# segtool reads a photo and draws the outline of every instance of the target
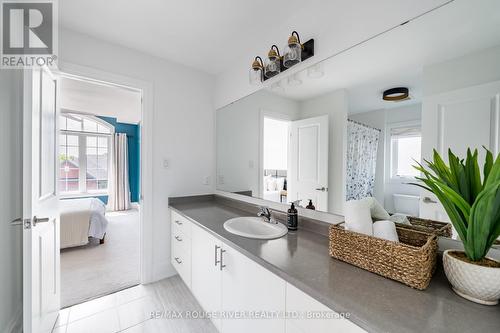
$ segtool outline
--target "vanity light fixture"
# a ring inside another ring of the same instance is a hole
[[[264,73],[265,77],[270,78],[280,73],[281,71],[281,58],[278,47],[275,45],[273,45],[268,53],[268,59],[266,60]]]
[[[302,54],[303,46],[300,42],[299,34],[294,30],[288,40],[287,47],[286,45],[283,60],[283,67],[289,68],[298,63],[302,61]]]
[[[254,84],[252,85],[258,84],[262,82],[264,77],[264,67],[263,62],[260,56],[256,56],[252,64],[252,66],[249,72],[249,78],[250,84]]]
[[[250,70],[250,84],[257,84],[275,76],[296,64],[309,58],[314,55],[314,39],[311,39],[302,44],[299,35],[296,31],[293,31],[290,37],[289,37],[284,56],[280,56],[280,51],[276,45],[272,45],[271,49],[269,50],[267,60],[263,63],[261,57],[255,57],[255,59]]]
[[[392,88],[384,91],[383,94],[383,100],[388,101],[402,101],[408,99],[409,99],[409,89],[406,87],[395,87],[397,88]]]

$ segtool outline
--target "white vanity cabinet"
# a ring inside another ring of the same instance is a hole
[[[220,251],[222,246],[222,242],[201,228],[193,225],[192,230],[192,278],[191,291],[204,310],[208,312],[220,312],[222,304],[222,273],[219,265]],[[217,318],[212,318],[212,321],[219,331],[221,331],[221,321]]]
[[[192,223],[185,218],[173,211],[171,211],[171,262],[181,277],[188,287],[191,287],[191,231]]]
[[[285,300],[286,282],[236,250],[223,244],[222,262],[223,266],[222,275],[222,310],[226,313],[253,312],[254,319],[222,319],[222,332],[225,333],[235,332],[242,333],[268,332],[273,333],[285,332],[285,318],[282,316],[285,310]]]
[[[346,333],[365,333],[367,332],[347,319],[339,317],[341,316],[332,310],[290,284],[286,284],[286,311],[292,315],[286,321],[286,333],[310,333],[308,332],[323,333],[339,332]]]
[[[310,317],[284,318],[284,313],[322,314],[336,314],[334,312],[252,260],[223,242],[201,227],[172,211],[172,263],[188,286],[204,310],[210,313],[220,314],[218,318],[211,318],[220,333],[268,332],[272,333],[329,332],[366,332],[346,319],[311,319]]]

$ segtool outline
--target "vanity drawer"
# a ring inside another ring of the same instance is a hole
[[[186,237],[181,233],[177,234],[172,233],[171,242],[171,262],[174,267],[177,271],[183,280],[190,289],[191,286],[191,242],[190,238]]]
[[[191,236],[191,222],[187,219],[174,211],[171,211],[171,228],[172,234],[183,234],[185,238],[186,237],[190,238]]]

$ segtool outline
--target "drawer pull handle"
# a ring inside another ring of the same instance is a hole
[[[220,255],[220,270],[222,271],[224,267],[225,269],[226,265],[223,264],[223,253],[227,251],[222,249],[221,248]]]
[[[175,239],[180,242],[182,241],[182,238],[178,237],[180,236],[175,236]]]
[[[177,257],[174,258],[174,259],[178,264],[182,264],[182,261]]]
[[[218,250],[220,247],[216,245],[215,244],[214,259],[215,261],[214,262],[216,267],[218,265],[220,261],[218,259]]]
[[[177,220],[175,220],[175,223],[178,225],[182,225],[183,223]]]

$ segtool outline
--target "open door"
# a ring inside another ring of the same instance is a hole
[[[500,106],[498,97],[500,93],[500,81],[475,86],[431,96],[424,98],[422,106],[422,159],[432,159],[432,153],[435,148],[447,163],[449,147],[458,156],[465,157],[467,148],[478,149],[480,163],[484,162],[485,152],[482,146],[491,150],[495,156],[499,153],[500,141]],[[448,215],[434,194],[422,189],[420,201],[420,217],[442,221],[450,221]]]
[[[290,122],[290,168],[288,188],[288,201],[302,200],[301,205],[307,206],[309,198],[313,203],[317,210],[328,211],[328,140],[329,136],[328,131],[328,115]]]
[[[23,84],[23,244],[23,332],[28,333],[50,332],[56,321],[60,305],[60,278],[59,225],[57,178],[58,164],[56,154],[58,150],[58,127],[57,122],[58,116],[57,97],[58,85],[55,76],[47,69],[36,68],[36,69],[25,70]]]

